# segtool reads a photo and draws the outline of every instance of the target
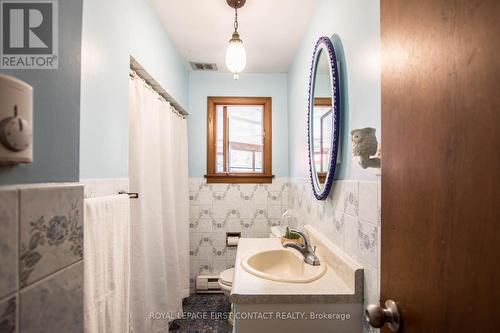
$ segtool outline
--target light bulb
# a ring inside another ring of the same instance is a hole
[[[245,49],[241,40],[232,40],[229,44],[226,51],[226,65],[229,70],[230,71],[235,74],[235,79],[237,79],[237,74],[245,69],[246,63],[246,53]]]

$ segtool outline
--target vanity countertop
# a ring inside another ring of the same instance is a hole
[[[359,288],[359,279],[363,280],[362,269],[359,273],[356,271],[355,286],[349,286],[338,272],[319,256],[322,264],[327,265],[327,269],[324,275],[314,281],[306,283],[299,283],[279,282],[265,279],[255,276],[248,272],[242,267],[241,262],[249,256],[263,251],[272,250],[279,250],[283,249],[279,239],[275,238],[243,238],[239,240],[236,259],[232,290],[230,298],[231,302],[236,304],[279,303],[357,303],[362,302],[362,292],[363,288]],[[291,252],[296,250],[289,249]]]

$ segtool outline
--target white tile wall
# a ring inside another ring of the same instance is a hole
[[[380,182],[352,181],[335,181],[329,196],[326,201],[317,201],[313,196],[309,178],[290,178],[289,205],[296,216],[299,225],[311,224],[321,231],[335,244],[365,268],[365,305],[378,302],[379,296],[379,285],[380,275],[379,271],[380,249]],[[365,326],[365,332],[374,331]]]
[[[28,332],[83,332],[83,187],[77,184],[63,183],[0,187],[0,223],[2,230],[0,237],[0,333]]]
[[[233,266],[237,249],[225,247],[225,238],[226,232],[241,232],[243,237],[268,237],[271,227],[279,224],[281,216],[289,206],[288,199],[289,183],[288,178],[275,178],[272,184],[207,184],[205,178],[190,178],[189,184],[190,198],[190,223],[191,245],[190,249],[191,263],[191,287],[194,288],[194,281],[197,274],[218,274],[223,270]]]
[[[298,228],[309,223],[321,231],[340,248],[365,268],[365,304],[377,302],[379,297],[380,218],[380,182],[336,181],[333,186],[329,197],[324,201],[317,201],[312,194],[309,178],[275,178],[272,184],[259,185],[249,184],[207,184],[204,178],[190,178],[190,195],[191,263],[191,285],[194,289],[194,280],[197,274],[217,274],[224,269],[234,266],[236,248],[225,248],[225,232],[242,232],[242,237],[268,237],[271,226],[280,224],[282,214],[288,209],[293,210],[293,222]]]
[[[0,223],[2,236],[0,238],[0,299],[1,299],[15,292],[17,287],[17,254],[18,218],[19,209],[18,204],[18,199],[19,195],[17,189],[11,189],[7,190],[0,190]]]

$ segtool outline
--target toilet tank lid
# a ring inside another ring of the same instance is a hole
[[[232,284],[233,280],[234,270],[234,268],[229,268],[231,269],[224,270],[224,271],[220,273],[220,277],[219,277],[221,281],[227,284]]]

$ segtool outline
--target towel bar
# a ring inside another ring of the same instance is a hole
[[[126,194],[128,195],[130,199],[138,199],[139,197],[139,193],[131,193],[123,191],[119,191],[118,194]]]

